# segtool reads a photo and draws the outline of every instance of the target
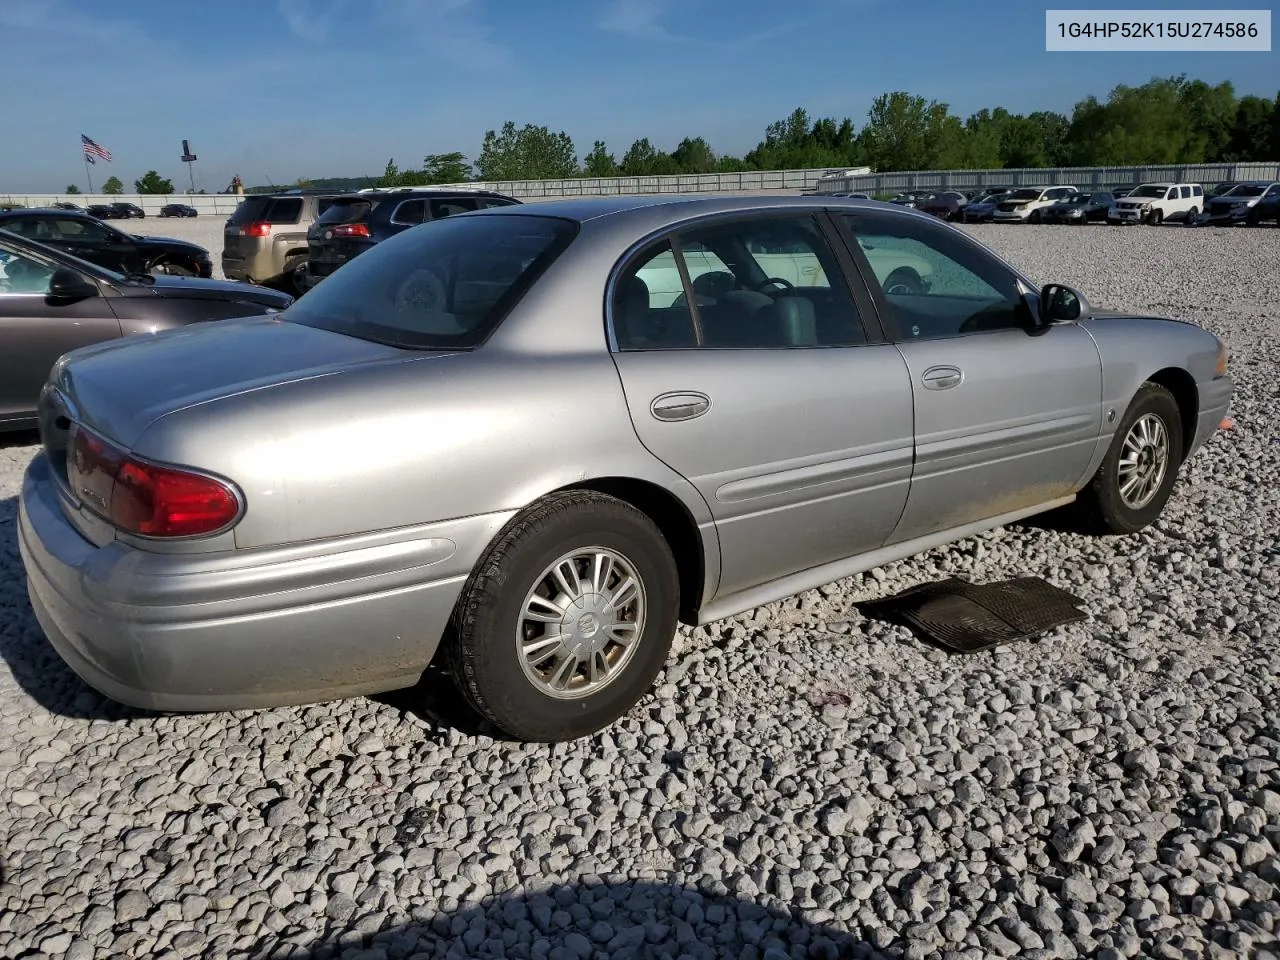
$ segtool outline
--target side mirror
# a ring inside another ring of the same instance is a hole
[[[96,284],[86,277],[78,272],[69,268],[59,268],[51,275],[48,291],[48,296],[57,300],[76,301],[98,296],[100,292]]]
[[[1086,314],[1088,304],[1082,294],[1070,287],[1060,284],[1050,283],[1043,287],[1040,294],[1040,323],[1042,327],[1058,322],[1074,322]]]

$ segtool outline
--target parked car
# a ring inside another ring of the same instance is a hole
[[[941,218],[945,220],[961,220],[963,211],[969,202],[969,198],[959,191],[941,191],[930,196],[917,206],[924,212]]]
[[[146,214],[142,208],[135,204],[124,202],[114,202],[109,205],[112,211],[113,218],[120,219],[138,219],[145,218]]]
[[[873,199],[869,194],[858,192],[837,192],[839,193],[817,194],[814,195],[856,199],[868,200]]]
[[[212,264],[209,250],[188,241],[171,238],[133,235],[105,224],[88,214],[69,211],[34,209],[0,215],[0,229],[43,243],[83,259],[125,274],[160,274],[208,278],[212,276]]]
[[[993,219],[993,215],[998,204],[1009,196],[1008,192],[988,195],[984,199],[973,201],[966,205],[963,211],[963,222],[989,222]]]
[[[78,211],[83,210],[80,206],[73,202],[65,201],[61,201],[52,203],[50,208],[54,209]]]
[[[1206,200],[1221,196],[1244,183],[1249,181],[1226,181],[1214,185],[1212,189],[1206,189],[1205,194]]]
[[[520,203],[516,199],[491,191],[416,187],[363,192],[335,198],[307,232],[308,258],[303,288],[313,287],[343,265],[381,241],[415,225],[474,210]]]
[[[307,232],[319,216],[325,212],[336,197],[344,195],[342,191],[291,190],[281,193],[246,196],[225,223],[222,262],[223,273],[226,278],[261,284],[283,284],[293,293],[304,292],[308,249]]]
[[[1197,222],[1201,224],[1215,225],[1245,223],[1255,225],[1276,216],[1275,207],[1280,204],[1280,182],[1265,180],[1241,183],[1223,194],[1206,199],[1205,210]]]
[[[1078,193],[1041,210],[1041,220],[1046,223],[1084,224],[1090,222],[1102,222],[1106,220],[1109,210],[1115,199],[1112,193]]]
[[[971,192],[968,196],[970,203],[986,202],[989,198],[1011,192],[1014,188],[1010,186],[987,186]]]
[[[1112,188],[1109,191],[1115,199],[1119,199],[1128,196],[1137,186],[1121,186]]]
[[[981,531],[1074,502],[1094,530],[1123,534],[1147,528],[1161,513],[1182,465],[1218,428],[1233,395],[1223,343],[1195,324],[1095,310],[1083,295],[1057,283],[1041,287],[955,226],[886,204],[794,197],[584,198],[488,209],[404,231],[362,255],[276,317],[234,320],[76,352],[56,364],[40,404],[42,450],[26,468],[16,526],[34,613],[55,650],[87,681],[112,699],[160,710],[221,710],[313,701],[414,685],[438,653],[470,703],[511,737],[564,740],[599,731],[637,703],[666,661],[677,622],[706,624]],[[732,274],[710,299],[685,284],[683,304],[656,308],[641,274],[701,247],[714,252]],[[869,246],[931,261],[939,279],[927,293],[885,293],[862,252]],[[751,251],[800,248],[820,263],[824,277],[805,289],[773,276]]]
[[[110,205],[102,204],[93,204],[86,207],[84,212],[89,215],[100,220],[115,219],[115,212]]]
[[[1044,209],[1077,193],[1075,186],[1060,185],[1049,187],[1031,187],[1019,188],[1006,195],[997,203],[992,215],[993,222],[1016,222],[1037,223],[1041,222]]]
[[[900,193],[889,201],[892,204],[909,208],[917,208],[931,195],[931,191],[917,191]]]
[[[1167,220],[1196,220],[1205,201],[1202,184],[1147,183],[1139,186],[1126,196],[1117,200],[1108,211],[1107,220],[1108,224],[1141,223],[1158,225]]]
[[[159,216],[167,218],[171,217],[186,218],[193,218],[198,216],[198,210],[194,207],[187,204],[166,204],[159,212]]]
[[[293,301],[287,294],[219,281],[175,277],[127,276],[0,230],[0,432],[34,426],[39,394],[56,360],[65,352],[125,336],[141,335],[203,321],[279,312]]]
[[[0,212],[7,212],[15,210],[25,209],[25,205],[21,203],[11,202],[0,203]]]

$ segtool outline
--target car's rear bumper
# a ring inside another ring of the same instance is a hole
[[[83,680],[112,699],[137,707],[172,711],[242,709],[319,701],[413,685],[432,659],[472,563],[509,515],[491,515],[408,530],[277,548],[209,554],[162,554],[138,550],[116,540],[99,548],[85,539],[64,516],[48,460],[39,454],[26,471],[19,510],[19,544],[34,613],[57,653]]]

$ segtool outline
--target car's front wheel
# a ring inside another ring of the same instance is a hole
[[[1141,530],[1156,520],[1170,497],[1183,456],[1184,441],[1180,411],[1172,394],[1163,386],[1147,381],[1138,391],[1120,422],[1109,448],[1091,483],[1080,495],[1078,502],[1084,521],[1093,531],[1106,534],[1129,534]]]
[[[477,710],[513,738],[529,741],[559,741],[579,738],[603,729],[631,709],[651,687],[668,654],[677,622],[679,583],[675,561],[666,539],[647,515],[619,500],[596,492],[578,490],[551,494],[508,524],[478,562],[458,602],[446,640],[445,657],[455,684]]]

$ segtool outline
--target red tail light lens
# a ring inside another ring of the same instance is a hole
[[[253,222],[245,225],[242,229],[242,235],[250,237],[265,237],[271,235],[272,225],[266,222]]]
[[[338,237],[362,237],[366,238],[371,235],[366,224],[358,223],[356,224],[344,224],[335,226],[331,228],[333,236]]]
[[[131,456],[98,436],[77,426],[74,430],[68,464],[68,478],[73,490],[88,506],[125,532],[156,538],[187,537],[211,534],[233,525],[243,513],[242,501],[234,487],[222,480],[183,469],[151,463]]]

